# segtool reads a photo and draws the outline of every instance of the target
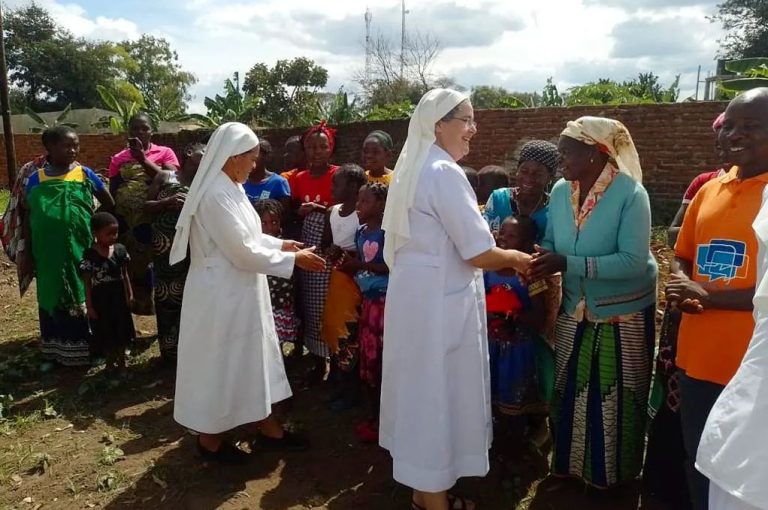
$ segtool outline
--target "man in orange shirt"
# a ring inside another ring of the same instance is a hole
[[[768,183],[768,88],[760,88],[745,93],[733,100],[726,110],[723,131],[727,159],[735,165],[728,173],[705,184],[689,206],[675,247],[676,257],[672,275],[666,290],[667,299],[685,312],[679,329],[677,363],[679,368],[680,408],[684,444],[688,458],[687,471],[694,510],[708,510],[708,480],[694,468],[696,452],[707,417],[717,398],[740,364],[753,332],[752,300],[756,283],[757,245],[752,224],[761,206],[764,189]]]

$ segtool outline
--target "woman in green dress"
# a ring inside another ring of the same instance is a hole
[[[114,201],[101,180],[91,169],[76,163],[79,147],[79,138],[74,130],[65,126],[56,126],[46,130],[41,137],[47,156],[38,162],[36,170],[30,173],[22,199],[24,237],[26,245],[17,260],[25,272],[34,271],[37,279],[37,297],[39,308],[42,353],[47,359],[69,366],[88,365],[90,333],[85,304],[85,288],[78,269],[84,250],[90,246],[93,240],[89,223],[94,210],[94,195],[106,210],[113,210]]]
[[[113,156],[109,167],[110,189],[115,198],[115,212],[120,224],[120,243],[124,245],[128,251],[131,259],[128,271],[134,293],[133,313],[139,315],[154,315],[151,228],[151,217],[144,208],[149,187],[159,172],[166,170],[174,172],[178,171],[179,165],[175,154],[171,148],[151,143],[152,129],[151,120],[147,114],[139,113],[130,119],[129,128],[128,148]]]

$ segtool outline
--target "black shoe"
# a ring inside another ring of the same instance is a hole
[[[273,438],[260,434],[258,438],[252,442],[251,449],[255,451],[257,449],[264,451],[295,452],[299,452],[308,450],[310,446],[309,440],[302,435],[297,434],[284,430],[282,438]]]
[[[217,462],[223,464],[244,464],[251,460],[251,455],[227,442],[222,442],[217,451],[211,451],[201,445],[198,437],[196,444],[198,456],[201,460]]]

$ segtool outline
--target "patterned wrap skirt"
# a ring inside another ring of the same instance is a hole
[[[364,297],[362,303],[359,326],[360,364],[360,379],[372,388],[381,388],[384,323],[385,296],[373,298]]]
[[[597,323],[585,319],[579,322],[565,312],[559,315],[556,325],[555,391],[551,406],[554,442],[552,461],[552,473],[557,476],[576,477],[593,486],[605,488],[636,478],[641,472],[645,442],[647,407],[655,339],[654,305],[634,314],[627,322]]]
[[[304,333],[303,342],[312,354],[322,357],[329,357],[330,353],[328,346],[320,337],[322,319],[331,273],[330,267],[323,271],[315,272],[301,271],[301,295]],[[325,214],[318,212],[314,212],[307,215],[303,221],[301,240],[306,246],[320,246],[325,226]]]

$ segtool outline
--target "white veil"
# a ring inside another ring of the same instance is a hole
[[[389,190],[382,226],[385,231],[384,256],[386,263],[392,268],[396,251],[410,240],[409,211],[413,204],[415,192],[422,169],[426,161],[430,149],[435,142],[435,124],[459,104],[468,99],[464,94],[450,89],[433,89],[423,96],[410,119],[407,139],[397,161]]]
[[[176,225],[176,231],[169,257],[169,264],[175,264],[186,258],[192,219],[204,194],[218,176],[229,157],[245,153],[258,146],[259,142],[258,138],[249,127],[240,123],[230,122],[221,125],[212,134],[203,157],[188,194]]]

